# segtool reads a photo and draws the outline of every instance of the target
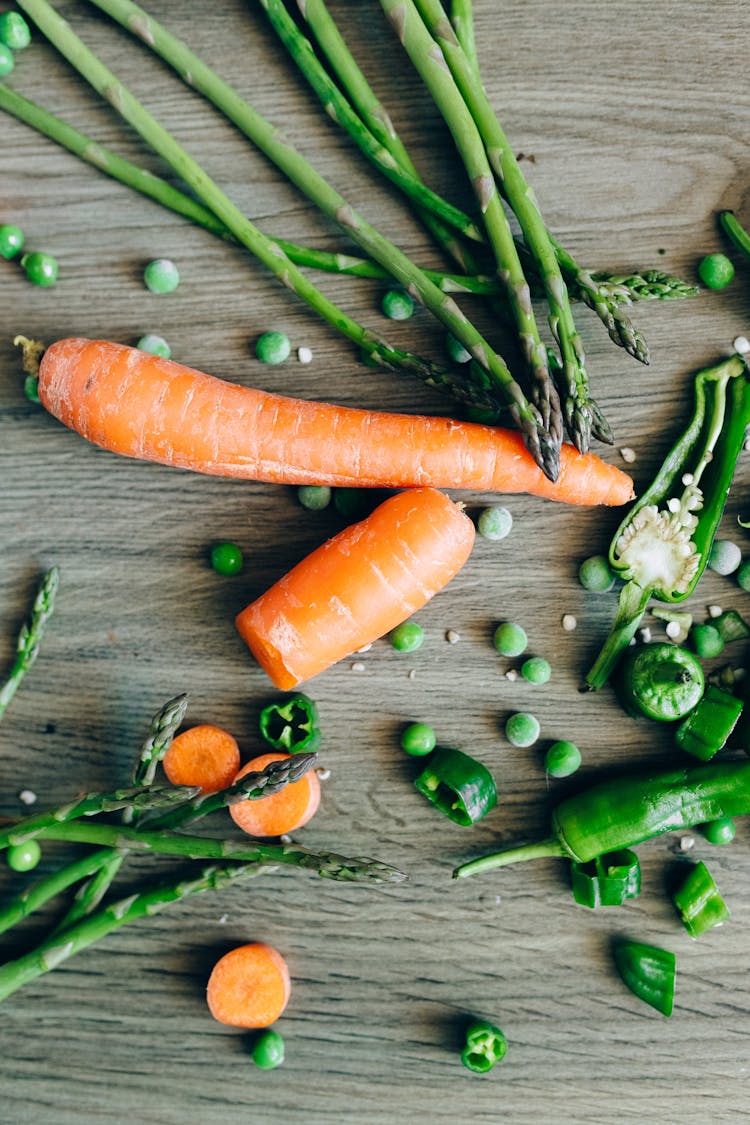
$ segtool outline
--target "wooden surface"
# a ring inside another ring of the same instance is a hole
[[[509,496],[514,532],[502,544],[479,540],[462,574],[418,616],[428,635],[422,651],[408,656],[377,642],[355,672],[349,659],[310,683],[326,735],[320,763],[330,769],[320,813],[298,836],[306,844],[379,857],[408,871],[410,882],[390,889],[340,885],[291,871],[192,901],[120,931],[6,1001],[0,1022],[4,1122],[43,1125],[136,1120],[150,1125],[432,1122],[735,1122],[746,1117],[750,1011],[747,965],[749,840],[744,823],[730,849],[694,848],[709,862],[734,913],[730,924],[694,942],[682,931],[664,891],[678,842],[674,835],[642,847],[644,895],[624,909],[593,913],[573,904],[562,864],[551,860],[456,884],[451,866],[496,844],[545,833],[548,809],[559,795],[613,767],[673,761],[669,732],[625,717],[608,692],[582,697],[577,686],[612,621],[614,596],[585,594],[575,579],[579,560],[606,547],[621,514]],[[7,666],[40,569],[55,562],[62,573],[58,607],[36,666],[10,707],[0,729],[0,813],[20,816],[19,790],[33,788],[42,807],[125,778],[149,717],[172,693],[190,691],[190,721],[214,720],[235,732],[247,757],[257,748],[258,707],[275,694],[234,633],[233,614],[341,524],[334,512],[306,513],[288,488],[215,479],[116,458],[93,448],[24,400],[11,338],[17,331],[49,340],[76,334],[133,342],[146,330],[164,334],[178,360],[249,385],[367,407],[443,412],[447,401],[410,381],[359,366],[350,348],[240,252],[129,192],[15,121],[4,119],[0,221],[21,224],[31,247],[59,258],[61,282],[49,291],[30,286],[13,263],[0,262],[0,665]],[[555,232],[588,266],[618,270],[657,266],[690,278],[702,254],[722,247],[714,212],[728,206],[750,219],[746,9],[738,0],[660,4],[476,0],[480,55],[488,89]],[[614,347],[591,314],[579,314],[595,392],[617,435],[603,456],[621,465],[620,447],[634,447],[637,487],[647,484],[686,415],[694,370],[719,358],[750,325],[750,273],[745,265],[726,292],[636,311],[654,353],[648,370]],[[276,123],[383,230],[426,265],[439,260],[406,210],[321,114],[254,5],[162,2],[152,9]],[[213,111],[144,50],[82,2],[59,7],[264,231],[331,248],[349,244]],[[294,984],[280,1027],[288,1045],[283,1069],[263,1074],[249,1063],[246,1038],[211,1021],[202,998],[209,967],[231,944],[267,940],[287,956]],[[374,2],[332,4],[427,180],[468,205],[470,200],[442,125]],[[472,829],[454,827],[416,796],[413,765],[397,748],[398,729],[411,718],[432,722],[442,743],[459,745],[492,767],[502,796],[496,811]],[[9,82],[108,145],[164,174],[165,169],[36,35]],[[621,933],[674,949],[680,966],[675,1014],[667,1021],[627,994],[611,966],[610,941]],[[510,681],[490,642],[493,627],[507,617],[526,625],[532,650],[551,659],[555,675],[545,688]],[[470,1014],[495,1019],[510,1040],[507,1061],[487,1079],[470,1076],[457,1062],[461,1028]],[[313,364],[264,367],[253,357],[254,340],[270,327],[313,349]],[[382,327],[375,283],[321,278],[323,288],[355,316]],[[542,750],[556,736],[582,747],[585,765],[571,783],[545,781]],[[688,606],[700,617],[709,603],[750,609],[734,582],[708,573]],[[410,323],[387,325],[389,336],[437,357],[442,333],[422,310]],[[221,537],[240,542],[248,561],[241,577],[221,579],[206,566],[206,547]],[[156,298],[141,283],[142,266],[155,255],[174,258],[183,277],[176,294]],[[514,750],[502,736],[504,718],[517,708],[533,710],[543,729],[538,747]],[[724,533],[735,538],[750,475],[746,456],[729,499]],[[52,910],[4,942],[8,956],[33,942],[57,914]],[[168,869],[144,857],[121,873],[126,888]],[[562,632],[561,613],[577,614],[578,631]],[[5,873],[1,888],[8,894],[25,880]],[[472,512],[493,498],[463,494]],[[50,847],[44,861],[51,868],[63,853]]]

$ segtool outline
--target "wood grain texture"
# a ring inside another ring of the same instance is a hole
[[[186,903],[117,933],[5,1002],[0,1023],[4,1122],[65,1125],[136,1120],[149,1125],[434,1122],[735,1122],[746,1117],[750,1003],[747,968],[749,836],[744,824],[730,849],[697,843],[733,910],[731,923],[695,942],[682,932],[664,890],[677,843],[673,836],[643,847],[644,894],[624,910],[591,912],[572,904],[562,865],[553,860],[454,885],[451,866],[493,844],[543,833],[549,806],[574,783],[546,783],[541,756],[551,738],[572,738],[585,755],[577,782],[629,763],[673,760],[669,732],[624,717],[610,695],[580,696],[578,684],[612,620],[613,598],[586,594],[575,580],[579,560],[606,547],[620,516],[510,496],[514,533],[501,544],[481,540],[454,582],[418,615],[428,639],[417,654],[395,653],[386,642],[311,682],[326,734],[320,762],[331,769],[319,814],[299,835],[307,844],[381,858],[408,870],[410,883],[389,889],[338,885],[290,871]],[[359,365],[350,348],[242,254],[112,182],[13,120],[4,120],[0,221],[20,223],[31,247],[56,254],[62,278],[54,290],[33,289],[13,263],[0,262],[0,665],[7,666],[40,569],[55,561],[62,574],[58,605],[39,659],[0,728],[0,814],[20,815],[19,791],[30,786],[45,805],[125,777],[150,715],[176,691],[191,692],[190,719],[228,726],[248,758],[258,749],[257,714],[273,692],[232,628],[234,614],[341,524],[334,512],[306,513],[288,489],[207,478],[116,458],[92,448],[25,401],[11,337],[83,335],[133,342],[146,330],[162,333],[183,362],[250,385],[353,405],[444,412],[448,403],[424,387]],[[532,181],[549,224],[580,259],[595,268],[661,267],[690,278],[700,255],[722,247],[714,212],[728,206],[750,220],[750,94],[743,76],[750,44],[745,5],[736,0],[660,4],[475,0],[479,50],[488,91]],[[254,5],[232,0],[215,5],[154,0],[153,11],[267,114],[371,220],[426,265],[440,260],[392,189],[381,184],[314,103]],[[745,264],[728,290],[676,305],[642,305],[637,316],[654,352],[647,370],[613,347],[591,314],[579,316],[597,396],[617,434],[612,461],[624,445],[637,449],[636,484],[646,485],[684,419],[695,370],[725,354],[734,336],[750,328],[750,272]],[[59,8],[264,231],[330,248],[346,241],[204,102],[84,2]],[[471,205],[444,128],[374,2],[331,4],[425,177],[461,204]],[[289,960],[294,992],[279,1027],[287,1040],[287,1062],[272,1074],[252,1068],[245,1037],[211,1021],[202,998],[210,966],[231,944],[268,940]],[[399,727],[415,717],[433,723],[442,743],[459,745],[492,767],[502,795],[496,811],[469,831],[444,821],[412,791],[413,764],[397,749]],[[165,170],[36,36],[9,82],[108,145],[164,175]],[[611,966],[610,941],[622,932],[675,949],[680,967],[675,1014],[665,1021],[625,992]],[[526,625],[532,650],[551,659],[555,675],[545,688],[510,681],[490,642],[495,623],[510,617]],[[506,1063],[485,1080],[464,1073],[456,1056],[464,1019],[476,1013],[501,1023],[510,1043]],[[264,367],[252,357],[255,338],[275,327],[314,351],[314,363]],[[322,278],[325,291],[361,320],[381,326],[376,283]],[[688,607],[699,617],[712,602],[750,612],[748,597],[730,580],[708,573]],[[248,561],[241,577],[220,579],[206,565],[206,547],[221,537],[240,542]],[[184,279],[176,294],[155,298],[140,282],[146,260],[174,257]],[[439,356],[442,334],[421,310],[410,323],[387,325],[390,337]],[[514,750],[501,733],[508,712],[533,709],[543,726],[538,747]],[[737,538],[735,516],[747,513],[748,457],[743,458],[722,533]],[[145,856],[122,871],[123,888],[169,869]],[[3,943],[9,956],[38,937],[57,908]],[[561,613],[577,614],[578,631],[562,632]],[[473,512],[493,498],[463,495]],[[9,893],[24,877],[4,875],[1,890]]]

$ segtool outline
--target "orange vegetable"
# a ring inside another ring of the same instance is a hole
[[[275,685],[287,690],[319,673],[337,661],[384,635],[419,609],[457,573],[470,554],[475,535],[473,522],[444,494],[434,489],[409,489],[387,499],[365,519],[344,529],[310,554],[236,617],[237,629]]]
[[[310,401],[300,401],[228,383],[176,363],[117,343],[68,337],[49,346],[41,361],[38,386],[42,403],[50,413],[93,443],[119,454],[216,475],[291,484],[373,487],[427,486],[482,491],[525,492],[573,504],[623,504],[634,497],[631,477],[592,454],[580,455],[571,445],[563,445],[559,478],[553,485],[539,469],[517,432],[447,418],[375,412]]]
[[[240,765],[239,745],[231,734],[215,725],[201,724],[183,731],[174,738],[163,759],[163,767],[167,777],[173,785],[200,786],[202,793],[214,793],[232,784]]]
[[[267,944],[257,942],[239,946],[221,957],[212,970],[207,987],[207,1002],[212,1016],[221,1023],[237,1027],[258,1029],[268,1027],[278,1019],[287,1005],[291,990],[290,975],[285,960],[277,950]]]
[[[287,785],[280,792],[254,800],[245,800],[229,806],[229,811],[236,824],[249,835],[261,838],[273,837],[294,831],[308,822],[317,811],[320,801],[320,782],[314,770],[309,770],[300,780]],[[272,762],[283,760],[291,756],[283,752],[271,752],[260,755],[249,762],[236,774],[236,781],[252,770],[260,771]]]

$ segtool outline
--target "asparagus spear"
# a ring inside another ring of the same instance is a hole
[[[533,455],[547,476],[555,480],[559,469],[559,441],[549,432],[539,411],[529,402],[504,362],[449,296],[445,295],[406,255],[363,218],[272,126],[178,39],[130,0],[93,0],[97,5],[142,39],[183,76],[188,75],[191,85],[205,95],[257,145],[321,210],[335,221],[400,283],[427,306],[430,310],[474,356],[489,378],[490,384],[501,397],[506,399],[511,413]],[[288,13],[275,0],[264,0],[264,6],[289,20]],[[46,3],[42,0],[23,0],[35,10]],[[137,128],[142,115],[130,114]],[[73,60],[81,70],[81,56],[73,55]],[[57,30],[56,45],[66,41]],[[92,74],[90,62],[86,70]]]
[[[16,656],[8,677],[0,687],[0,718],[1,718],[23,679],[36,659],[46,626],[54,608],[55,597],[59,583],[59,570],[53,567],[42,576],[27,622],[22,627],[19,633],[16,646]]]
[[[30,884],[23,890],[0,908],[0,933],[5,932],[49,901],[76,883],[93,875],[112,858],[119,855],[108,847],[104,847],[70,863]]]
[[[476,46],[475,31],[472,0],[452,0],[450,13],[451,23],[459,43],[466,57],[474,68],[478,71],[479,67]]]

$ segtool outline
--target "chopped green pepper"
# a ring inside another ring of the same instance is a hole
[[[721,518],[750,417],[750,382],[745,358],[737,353],[718,365],[696,374],[694,408],[689,424],[667,456],[650,487],[636,501],[614,535],[609,550],[609,565],[626,582],[621,591],[618,611],[611,632],[586,679],[586,686],[594,691],[605,684],[637,630],[650,598],[674,604],[689,598],[708,562],[710,549]]]
[[[571,863],[571,874],[573,894],[576,903],[592,908],[621,905],[628,899],[637,897],[640,893],[641,883],[641,871],[638,856],[632,851],[628,849],[599,856],[584,864],[575,862]]]
[[[507,1041],[502,1031],[494,1025],[486,1021],[475,1021],[467,1028],[465,1045],[461,1053],[461,1060],[464,1066],[472,1072],[481,1074],[489,1072],[499,1061],[503,1059],[507,1051]]]
[[[713,619],[712,623],[726,643],[750,637],[750,626],[735,609],[728,609]]]
[[[644,716],[659,721],[674,721],[684,717],[697,705],[704,691],[705,681],[703,670],[696,656],[684,648],[665,642],[656,642],[632,648],[623,658],[618,675],[618,692],[623,705],[631,714]]]
[[[725,746],[743,710],[743,703],[738,697],[709,684],[701,700],[679,725],[675,733],[676,744],[686,752],[704,761],[708,761],[721,749]]]
[[[630,940],[618,940],[614,946],[614,956],[615,964],[623,981],[633,994],[666,1016],[671,1015],[674,997],[676,972],[676,959],[673,953],[647,944]]]
[[[684,879],[672,896],[682,921],[690,936],[694,938],[729,919],[730,912],[712,876],[704,862],[700,861],[691,866]]]
[[[486,767],[461,751],[450,747],[438,747],[431,755],[424,770],[414,781],[416,789],[455,823],[466,826],[476,822],[488,813],[497,804],[497,793],[494,779]]]
[[[320,744],[321,736],[317,706],[309,697],[301,693],[296,693],[290,697],[270,704],[261,711],[259,722],[261,736],[275,749],[293,753],[315,751]]]

